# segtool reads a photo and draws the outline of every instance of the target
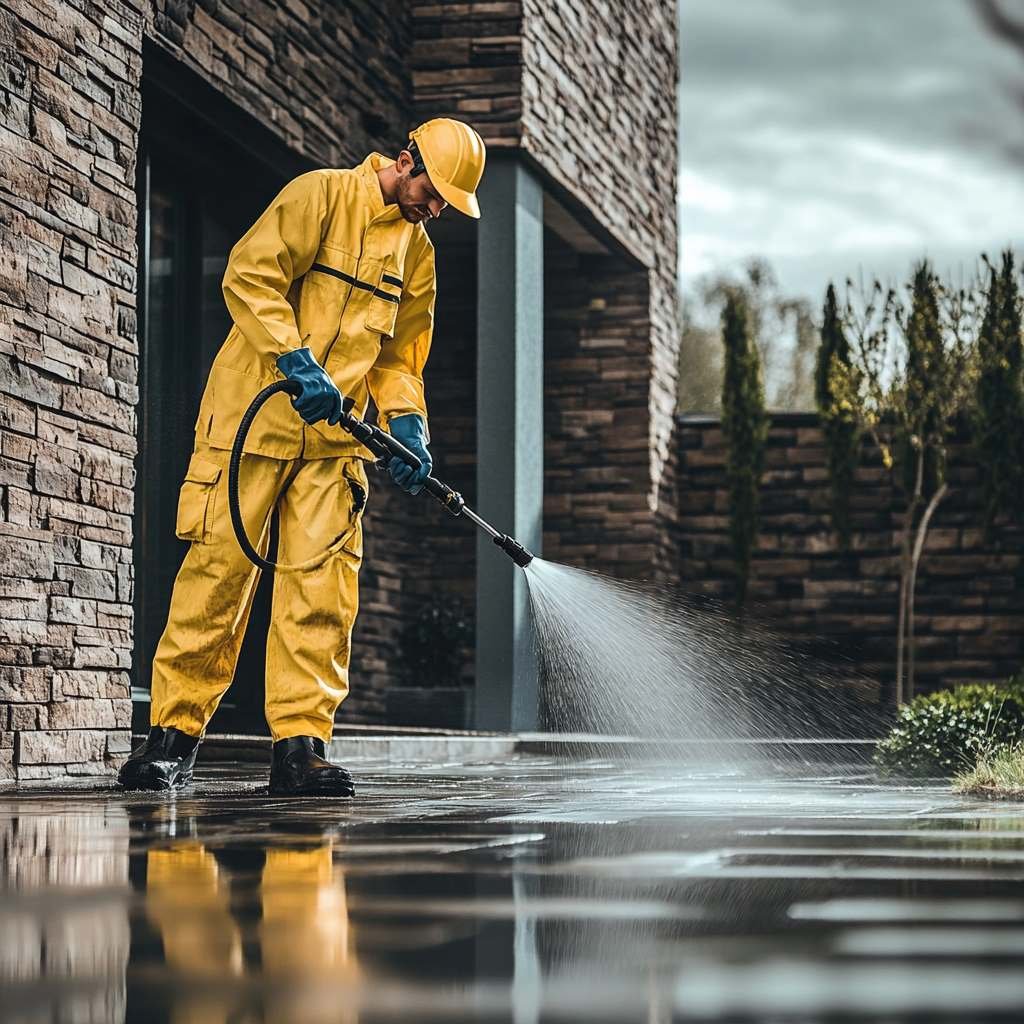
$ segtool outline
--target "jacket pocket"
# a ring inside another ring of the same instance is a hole
[[[389,337],[393,337],[402,290],[402,281],[395,267],[386,263],[376,279],[370,298],[365,324],[367,329]]]
[[[175,532],[178,539],[207,543],[212,533],[216,498],[217,482],[221,475],[221,467],[194,453],[191,457],[184,481],[179,493]]]
[[[356,260],[345,251],[324,245],[320,250],[315,261],[303,277],[298,299],[299,313],[297,323],[304,342],[312,351],[317,360],[322,362],[327,352],[338,336],[353,287]]]

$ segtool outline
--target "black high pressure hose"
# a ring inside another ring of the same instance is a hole
[[[276,394],[283,392],[297,398],[302,386],[292,380],[281,380],[268,385],[259,392],[241,418],[231,451],[228,473],[228,498],[232,525],[241,549],[254,564],[265,570],[290,571],[308,571],[321,565],[334,553],[342,538],[337,540],[321,554],[299,564],[283,564],[264,558],[251,544],[242,518],[239,500],[239,471],[246,438],[253,422],[263,405]],[[443,505],[452,516],[464,515],[489,534],[497,545],[518,565],[525,568],[534,556],[513,538],[496,530],[468,507],[459,493],[430,475],[423,484],[424,489]],[[419,469],[422,463],[418,457],[391,435],[351,414],[352,400],[345,399],[340,425],[375,455],[379,465],[394,457],[398,457],[413,469]]]

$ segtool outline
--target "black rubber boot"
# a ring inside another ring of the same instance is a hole
[[[270,793],[277,795],[305,795],[349,797],[354,796],[354,786],[351,778],[346,770],[325,760],[325,743],[317,738],[300,736],[274,742],[270,780]]]
[[[151,728],[147,738],[143,744],[132,752],[119,771],[118,781],[123,788],[131,790],[166,790],[183,787],[192,782],[192,773],[200,740],[176,729],[156,726]]]

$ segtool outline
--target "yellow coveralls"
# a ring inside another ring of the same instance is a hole
[[[233,534],[227,499],[227,465],[240,416],[263,386],[283,378],[274,361],[284,352],[307,346],[362,417],[372,396],[383,428],[397,415],[426,412],[422,374],[432,340],[435,281],[433,247],[422,225],[404,221],[396,204],[385,204],[375,171],[394,162],[374,152],[357,168],[313,170],[291,181],[230,252],[222,290],[234,324],[213,363],[197,416],[195,444],[179,497],[175,535],[192,542],[175,581],[167,623],[153,659],[151,723],[200,736],[232,680],[260,570],[247,561]],[[364,462],[373,456],[338,426],[305,424],[282,393],[265,404],[247,438],[239,474],[240,506],[250,540],[262,554],[267,550],[271,512],[280,507],[279,562],[296,564],[330,547],[333,554],[316,570],[275,574],[266,656],[266,715],[274,741],[304,734],[330,741],[336,707],[347,694],[350,639],[358,605],[358,576],[362,555],[362,510],[368,489]]]

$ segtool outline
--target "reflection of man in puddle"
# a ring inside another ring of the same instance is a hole
[[[334,865],[331,840],[312,845],[266,849],[257,896],[258,965],[243,952],[250,937],[243,929],[249,907],[239,907],[242,913],[237,920],[233,912],[230,873],[198,839],[147,851],[146,914],[161,936],[167,969],[180,981],[170,1019],[213,1024],[233,1019],[249,995],[242,985],[257,973],[265,992],[265,1020],[304,1024],[324,1022],[355,1024],[358,1018],[356,1006],[345,1006],[345,987],[355,983],[359,975],[342,871]]]
[[[247,436],[241,460],[239,510],[244,528],[265,558],[272,512],[279,512],[278,559],[304,569],[274,573],[271,621],[266,642],[266,719],[273,741],[269,790],[275,794],[351,797],[355,790],[346,769],[327,760],[336,709],[348,693],[351,635],[358,608],[358,579],[363,553],[362,518],[367,498],[366,449],[340,426],[344,397],[362,418],[372,397],[381,426],[420,458],[418,470],[393,457],[386,467],[395,483],[414,494],[421,492],[431,468],[423,371],[432,343],[436,286],[434,249],[423,223],[440,216],[449,205],[475,219],[481,215],[475,193],[485,168],[485,144],[471,125],[438,117],[418,127],[395,160],[373,152],[357,168],[313,170],[290,181],[231,251],[222,285],[234,324],[211,367],[196,423],[195,445],[177,503],[176,536],[191,543],[176,578],[166,625],[153,658],[151,727],[147,740],[121,765],[118,780],[127,789],[166,790],[190,783],[198,745],[234,675],[259,575],[239,546],[229,513],[227,483],[231,450],[244,413],[265,386],[288,379],[297,390],[290,407],[280,395],[270,401]]]

